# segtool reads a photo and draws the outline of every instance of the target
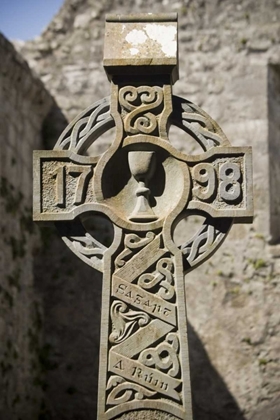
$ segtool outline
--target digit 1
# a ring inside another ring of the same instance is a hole
[[[65,166],[63,165],[64,166],[60,166],[53,172],[53,176],[56,180],[56,205],[60,207],[65,207]]]

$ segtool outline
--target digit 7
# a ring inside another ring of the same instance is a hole
[[[92,172],[92,167],[87,165],[88,166],[76,165],[71,165],[69,168],[69,174],[75,176],[77,173],[79,176],[78,181],[76,187],[74,199],[73,205],[74,204],[78,205],[83,203],[86,190],[86,187],[90,176]]]

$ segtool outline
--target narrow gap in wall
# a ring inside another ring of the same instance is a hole
[[[269,164],[269,174],[270,196],[270,240],[271,244],[280,243],[280,191],[279,187],[280,183],[280,64],[270,64],[268,68],[268,142]]]

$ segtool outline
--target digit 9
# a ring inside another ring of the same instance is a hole
[[[213,198],[214,194],[216,194],[217,186],[217,177],[216,172],[213,166],[209,163],[199,163],[194,167],[193,172],[193,178],[197,185],[193,189],[193,195],[199,199],[203,201],[207,201]]]

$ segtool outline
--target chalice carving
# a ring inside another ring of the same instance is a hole
[[[132,213],[129,217],[130,221],[143,222],[155,221],[157,217],[154,212],[149,203],[150,190],[147,186],[148,182],[152,177],[154,173],[155,169],[155,151],[129,151],[128,156],[128,160],[129,166],[131,173],[138,183],[138,187],[135,192],[137,199],[135,207]]]

